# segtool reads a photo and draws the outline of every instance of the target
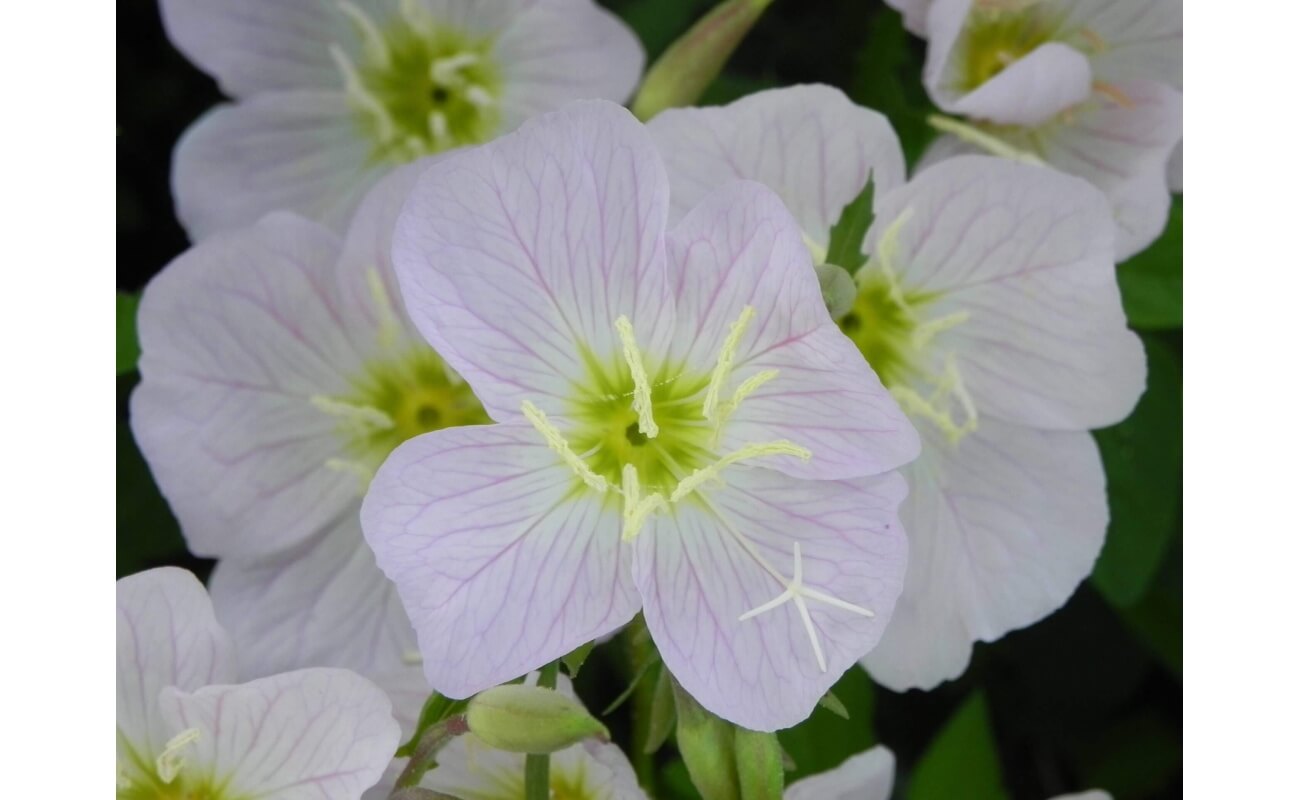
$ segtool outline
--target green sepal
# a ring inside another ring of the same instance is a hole
[[[818,701],[818,705],[826,709],[837,716],[845,720],[850,720],[850,714],[847,708],[832,690],[828,690]]]
[[[706,711],[673,679],[672,685],[677,715],[676,735],[678,748],[681,753],[692,782],[704,800],[741,800],[740,783],[735,760],[735,727]]]
[[[664,744],[672,732],[676,717],[676,711],[671,678],[667,669],[660,664],[655,681],[650,707],[649,719],[644,752],[650,754],[657,752]]]
[[[874,176],[869,173],[865,184],[859,194],[844,207],[838,219],[831,229],[825,262],[840,266],[852,276],[865,262],[866,257],[863,251],[863,244],[874,218]]]
[[[594,648],[595,642],[591,641],[580,646],[562,658],[562,662],[569,677],[576,678],[581,668]]]
[[[784,760],[781,747],[775,733],[754,731],[737,727],[734,734],[736,764],[742,800],[781,800],[784,787]]]
[[[468,700],[456,700],[445,697],[436,692],[432,692],[423,705],[417,721],[416,728],[410,739],[399,747],[396,752],[396,757],[409,757],[427,729],[455,714],[463,712],[467,706]]]

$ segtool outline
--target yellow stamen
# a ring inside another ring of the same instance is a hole
[[[640,495],[639,477],[635,465],[625,463],[623,470],[622,490],[624,498],[622,541],[630,541],[636,537],[652,513],[666,505],[666,501],[661,493],[655,492],[643,498]]]
[[[355,404],[321,395],[314,395],[309,398],[312,405],[318,410],[331,416],[339,417],[363,433],[392,429],[395,424],[391,417],[377,408]]]
[[[190,728],[183,731],[168,741],[163,750],[157,757],[155,762],[157,774],[163,783],[170,784],[177,776],[184,767],[185,757],[182,751],[197,741],[200,737],[200,731],[196,728]]]
[[[632,326],[626,315],[621,315],[614,323],[622,344],[624,358],[630,369],[634,384],[632,408],[638,414],[638,430],[648,438],[655,438],[660,431],[653,417],[652,406],[651,383],[636,342]]]
[[[559,430],[550,422],[545,413],[538,408],[530,401],[524,400],[521,406],[522,413],[538,432],[542,434],[547,443],[586,485],[598,492],[603,493],[609,488],[607,480],[602,476],[596,474],[571,448]]]
[[[1022,150],[999,138],[970,124],[945,116],[935,114],[928,117],[929,124],[939,131],[952,134],[963,141],[977,146],[991,154],[1028,164],[1044,167],[1044,161],[1036,154]]]
[[[388,143],[396,136],[396,126],[387,109],[365,86],[351,60],[338,44],[330,44],[329,52],[344,81],[345,94],[358,106],[373,117],[377,127],[376,134],[381,142]]]
[[[919,393],[907,386],[897,386],[890,389],[891,393],[905,412],[925,418],[937,426],[954,445],[967,435],[978,429],[978,414],[972,398],[965,387],[954,357],[949,355],[944,374],[935,380],[935,388],[929,397],[922,397]],[[952,410],[944,408],[949,397],[955,398],[965,418],[960,425],[955,421]]]
[[[755,374],[742,382],[733,395],[731,400],[721,404],[715,424],[715,428],[713,440],[715,446],[720,438],[723,427],[732,414],[752,393],[765,384],[778,376],[779,371],[775,369],[768,369]]]
[[[706,419],[712,420],[716,412],[722,387],[730,374],[741,337],[756,314],[753,306],[745,306],[737,320],[731,324],[730,331],[722,346],[716,365],[713,371],[703,404],[703,414]]]
[[[724,456],[709,466],[695,470],[689,475],[681,480],[671,493],[670,502],[676,503],[697,489],[707,481],[718,477],[724,468],[742,461],[760,457],[782,455],[794,456],[806,462],[811,458],[811,451],[788,440],[773,441],[751,444]]]

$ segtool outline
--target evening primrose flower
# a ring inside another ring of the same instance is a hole
[[[439,793],[468,800],[517,800],[525,795],[525,755],[490,747],[474,734],[470,733],[455,738],[437,752],[437,767],[422,778],[421,786]],[[549,778],[551,797],[567,800],[645,800],[646,794],[639,786],[631,764],[616,744],[588,739],[550,754]],[[560,674],[555,691],[573,701],[579,703],[568,678]],[[535,673],[526,682],[534,683]]]
[[[1084,101],[1095,92],[1121,99],[1124,95],[1118,84],[1135,80],[1154,81],[1182,89],[1182,0],[966,0],[932,0],[927,13],[924,32],[929,42],[923,80],[935,104],[946,111],[997,124],[1035,126]]]
[[[956,154],[985,153],[1033,164],[1043,164],[1083,178],[1101,190],[1110,202],[1116,225],[1116,255],[1122,261],[1146,248],[1165,229],[1171,201],[1170,189],[1181,190],[1181,176],[1172,188],[1170,164],[1173,151],[1182,138],[1182,94],[1162,82],[1135,80],[1115,84],[1111,93],[1096,92],[1080,103],[1035,126],[1000,125],[935,118],[934,125],[946,133],[930,145],[917,168],[922,169]]]
[[[122,579],[117,582],[117,797],[123,800],[154,798],[202,798],[217,800],[242,798],[354,800],[379,780],[398,743],[399,730],[383,691],[347,670],[320,668],[284,673],[236,685],[235,646],[215,618],[204,588],[189,571],[162,567]]]
[[[272,210],[292,210],[341,231],[367,189],[392,167],[459,146],[481,143],[516,127],[528,117],[585,96],[624,101],[639,79],[645,56],[635,36],[617,18],[586,0],[219,0],[159,0],[169,37],[192,61],[213,76],[235,102],[212,110],[185,133],[174,155],[173,184],[178,214],[193,239],[221,230],[250,225]]]
[[[770,730],[802,721],[839,674],[873,646],[889,616],[905,564],[905,540],[894,511],[906,488],[891,470],[916,456],[917,435],[855,348],[828,317],[801,232],[774,194],[753,182],[735,183],[711,195],[667,233],[668,186],[662,163],[643,127],[622,107],[586,101],[536,119],[508,137],[430,166],[407,202],[394,235],[394,261],[411,319],[480,397],[497,425],[435,431],[400,445],[377,473],[362,507],[362,526],[382,568],[395,583],[418,634],[426,676],[437,691],[458,698],[516,677],[628,622],[640,610],[667,666],[683,687],[714,713],[751,729]]]
[[[251,678],[306,666],[338,666],[356,670],[391,690],[403,710],[414,713],[427,689],[419,668],[414,634],[391,584],[380,573],[360,534],[359,501],[373,470],[402,439],[439,427],[487,421],[471,391],[420,337],[402,311],[389,259],[391,232],[398,209],[420,166],[411,164],[383,180],[363,202],[345,240],[315,223],[287,213],[271,215],[252,227],[211,237],[177,258],[145,290],[139,313],[141,383],[132,398],[130,424],[193,552],[221,559],[211,581],[217,613],[240,645],[242,677]]]
[[[876,680],[892,688],[931,687],[964,671],[974,640],[994,640],[1055,611],[1089,573],[1103,541],[1108,519],[1102,465],[1089,431],[1126,417],[1144,387],[1145,361],[1139,339],[1127,329],[1115,280],[1111,222],[1105,199],[1085,182],[1054,171],[990,157],[962,156],[935,165],[904,185],[878,192],[855,302],[840,323],[922,434],[922,456],[903,470],[911,490],[900,511],[911,544],[905,589],[882,641],[864,660]],[[759,177],[774,163],[799,163],[815,151],[830,164],[851,163],[881,149],[878,141],[841,135],[847,113],[840,101],[810,109],[808,88],[761,92],[729,107],[667,111],[648,126],[663,151],[674,193],[687,202],[706,189],[697,181],[705,156],[722,159],[734,177]],[[727,130],[743,137],[767,120],[797,115],[811,133],[786,154],[763,152],[761,161]],[[793,209],[814,202],[843,207],[863,189],[834,182],[812,187],[772,184]],[[815,244],[828,236],[824,230],[804,230],[805,240]]]

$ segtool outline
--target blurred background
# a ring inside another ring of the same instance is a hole
[[[1093,787],[1107,789],[1119,800],[1181,797],[1182,679],[1182,310],[1182,199],[1177,195],[1166,232],[1152,247],[1118,268],[1126,313],[1146,345],[1150,368],[1148,390],[1131,419],[1096,434],[1107,469],[1112,521],[1106,545],[1094,574],[1056,615],[992,644],[978,644],[966,675],[933,691],[898,694],[873,685],[864,672],[852,669],[834,689],[850,713],[848,721],[820,707],[809,721],[780,737],[796,768],[788,780],[827,769],[878,742],[891,747],[899,763],[894,797],[921,800],[1008,798],[1036,800]],[[721,104],[759,89],[804,82],[827,82],[889,117],[912,164],[933,135],[925,120],[933,109],[920,82],[925,43],[904,32],[899,15],[876,0],[776,0],[703,100]],[[172,148],[185,127],[222,97],[212,80],[193,67],[167,42],[154,1],[118,0],[117,280],[119,306],[130,307],[142,286],[189,244],[173,213],[168,181]],[[117,575],[167,564],[186,566],[205,578],[212,565],[191,556],[130,435],[126,403],[139,375],[119,370],[117,381]],[[712,5],[711,0],[610,0],[604,3],[635,28],[652,59]],[[578,677],[578,690],[593,709],[602,709],[622,692],[632,674],[629,652],[616,643],[596,650]],[[653,756],[629,754],[658,797],[697,798],[670,743]],[[619,743],[628,748],[635,697],[608,716]]]

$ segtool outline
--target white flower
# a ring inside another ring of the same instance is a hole
[[[892,688],[931,687],[964,671],[974,640],[988,641],[1042,618],[1060,606],[1090,572],[1108,525],[1103,470],[1089,430],[1126,417],[1144,387],[1145,364],[1140,342],[1126,327],[1115,279],[1111,221],[1105,199],[1085,182],[1051,170],[988,157],[965,156],[940,163],[898,187],[896,141],[881,120],[825,87],[793,87],[750,96],[727,107],[666,111],[648,126],[664,154],[676,203],[688,205],[713,182],[746,177],[767,182],[794,211],[815,254],[828,236],[827,226],[862,189],[868,171],[877,176],[875,218],[866,242],[869,259],[856,275],[859,292],[852,310],[838,321],[921,432],[922,456],[902,469],[911,489],[900,511],[910,550],[905,588],[880,644],[864,660],[875,679]]]
[[[462,145],[480,143],[516,127],[529,116],[587,96],[624,101],[637,82],[645,58],[638,42],[621,21],[587,0],[161,0],[163,19],[171,40],[238,102],[211,110],[183,136],[175,154],[173,184],[179,216],[193,238],[253,223],[272,210],[293,210],[341,231],[365,191],[394,166]]]
[[[306,669],[234,685],[237,673],[233,643],[216,621],[204,589],[190,572],[164,567],[125,578],[117,583],[117,797],[122,798],[202,797],[217,800],[256,797],[271,800],[354,800],[378,781],[392,757],[400,735],[387,698],[377,687],[351,672],[337,669]]]

